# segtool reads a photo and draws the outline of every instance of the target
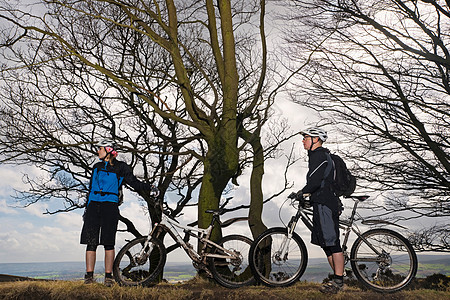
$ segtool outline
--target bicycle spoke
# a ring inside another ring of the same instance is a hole
[[[225,287],[234,288],[250,284],[254,282],[254,279],[248,263],[248,259],[249,251],[252,241],[244,236],[236,235],[232,235],[223,238],[219,243],[227,252],[224,251],[217,247],[213,253],[213,254],[226,257],[227,258],[222,258],[212,257],[209,261],[210,268],[213,275],[216,280]]]
[[[363,234],[364,239],[358,239],[352,249],[352,256],[351,260],[356,276],[371,288],[381,291],[395,291],[405,287],[415,275],[417,268],[417,260],[414,252],[408,242],[398,234],[389,230],[381,229],[377,230],[373,230]]]
[[[152,247],[147,247],[146,251],[142,251],[142,248],[147,237],[143,237],[134,240],[125,245],[119,252],[116,257],[114,264],[114,275],[117,282],[123,285],[147,285],[156,278],[161,271],[165,262],[165,255],[166,255],[164,247],[161,242],[154,240],[151,241]]]
[[[259,279],[268,286],[286,286],[295,282],[303,273],[306,267],[307,255],[306,248],[301,240],[298,236],[293,236],[291,240],[287,240],[286,228],[276,228],[269,230],[258,239],[251,251],[251,260],[252,268]]]

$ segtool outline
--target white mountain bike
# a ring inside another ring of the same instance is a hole
[[[216,243],[209,239],[215,224],[218,223],[223,228],[232,224],[237,221],[245,220],[248,218],[236,218],[223,222],[218,219],[222,211],[207,210],[206,213],[212,214],[212,220],[208,228],[204,229],[181,225],[169,215],[169,211],[163,210],[161,222],[155,224],[149,234],[130,241],[119,251],[114,261],[113,270],[115,280],[120,284],[126,286],[134,286],[138,285],[147,286],[153,284],[163,270],[166,261],[167,251],[162,241],[167,233],[177,242],[171,249],[181,246],[192,261],[194,267],[198,270],[204,270],[209,277],[213,277],[218,283],[228,288],[237,288],[255,283],[254,278],[248,264],[248,253],[253,240],[241,235],[231,235],[224,237]],[[197,239],[203,245],[198,253],[193,245],[188,242],[190,237]],[[183,239],[178,230],[180,230],[185,234]]]
[[[370,229],[362,234],[354,222],[358,203],[366,200],[369,196],[349,196],[355,201],[351,215],[348,219],[339,221],[339,226],[344,233],[344,238],[342,247],[346,265],[349,261],[356,277],[364,286],[379,292],[393,292],[401,290],[411,283],[416,274],[418,266],[417,256],[408,240],[400,234],[392,230],[385,228]],[[307,249],[301,237],[294,231],[299,219],[312,231],[312,210],[307,207],[308,202],[303,198],[298,201],[291,200],[291,205],[297,206],[297,213],[291,219],[287,226],[268,229],[255,239],[250,250],[249,262],[256,279],[268,286],[281,287],[290,285],[297,281],[303,274],[306,268],[308,257]],[[347,247],[350,232],[356,233],[357,238],[353,244],[349,253]],[[396,225],[383,221],[377,221],[386,225]]]

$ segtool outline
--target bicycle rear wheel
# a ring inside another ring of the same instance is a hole
[[[167,253],[163,243],[159,240],[152,237],[147,245],[147,236],[143,236],[135,239],[126,244],[118,253],[115,259],[113,267],[113,272],[115,280],[121,285],[128,286],[147,286],[154,282],[163,269],[166,259]]]
[[[212,250],[212,254],[221,256],[225,256],[223,258],[217,257],[213,257],[209,258],[209,268],[215,280],[220,284],[228,288],[236,288],[253,284],[255,281],[248,263],[249,250],[253,240],[241,235],[230,235],[221,239],[218,244],[227,250],[233,253],[234,257],[231,259],[230,254],[226,253],[221,249],[216,247]]]
[[[288,239],[287,232],[287,228],[278,227],[269,229],[264,232],[255,240],[250,249],[250,254],[249,258],[251,267],[256,279],[268,286],[275,287],[283,287],[288,286],[296,282],[303,274],[306,268],[308,256],[306,247],[301,237],[294,232],[291,239]],[[281,253],[285,244],[285,255]]]
[[[373,229],[362,234],[355,242],[352,247],[350,256],[351,266],[356,277],[367,287],[376,291],[389,293],[398,291],[406,287],[416,275],[418,264],[416,254],[408,240],[398,233],[388,229]]]

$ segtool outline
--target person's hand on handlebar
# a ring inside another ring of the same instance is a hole
[[[303,193],[301,190],[297,192],[293,192],[287,197],[295,201],[299,201],[300,205],[304,208],[308,208],[307,209],[311,207],[311,203],[309,200],[305,199],[311,195],[309,194],[303,194]]]
[[[301,190],[297,192],[293,192],[287,197],[290,199],[292,199],[298,201],[302,201],[303,199],[303,194]]]
[[[158,188],[156,186],[152,186],[151,190],[150,191],[150,195],[154,197],[155,197],[159,196],[160,192]]]

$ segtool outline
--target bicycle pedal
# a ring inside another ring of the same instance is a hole
[[[207,277],[210,278],[214,278],[212,274],[209,269],[205,268],[202,268],[203,271],[205,271]]]

